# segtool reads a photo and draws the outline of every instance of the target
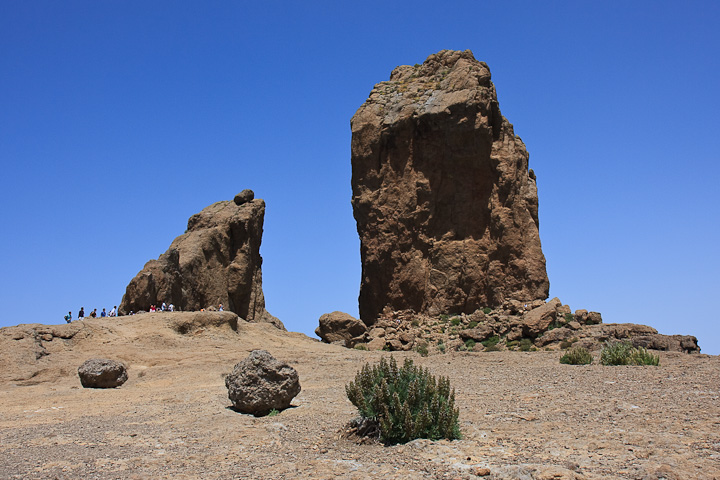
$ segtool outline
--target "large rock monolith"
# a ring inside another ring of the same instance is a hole
[[[265,201],[255,198],[252,190],[244,190],[231,201],[221,201],[207,207],[189,219],[186,232],[174,240],[167,251],[156,260],[150,260],[129,284],[119,309],[121,313],[148,311],[151,305],[172,304],[181,311],[198,310],[223,304],[224,308],[235,313],[245,320],[251,322],[269,322],[284,330],[282,323],[266,311],[263,291],[260,248],[262,238],[265,207]]]
[[[352,119],[352,205],[361,242],[362,279],[359,299],[360,317],[368,325],[373,324],[383,309],[398,310],[408,309],[432,315],[443,313],[471,313],[482,307],[499,305],[508,300],[524,302],[548,298],[549,284],[539,234],[538,201],[535,174],[528,167],[528,152],[508,121],[501,115],[494,86],[487,65],[476,60],[470,51],[445,51],[430,56],[422,65],[396,67],[388,81],[377,84]]]

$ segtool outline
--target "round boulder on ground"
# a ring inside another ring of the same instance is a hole
[[[228,397],[232,401],[234,409],[240,412],[252,414],[258,416],[267,414],[273,410],[282,410],[289,407],[292,399],[300,393],[301,389],[297,372],[294,368],[276,359],[268,352],[264,350],[253,350],[246,359],[235,365],[234,369],[226,378],[225,382],[228,389]]]
[[[78,369],[78,373],[82,386],[86,388],[114,388],[120,386],[126,382],[128,378],[126,367],[120,362],[114,360],[95,358],[85,361]]]

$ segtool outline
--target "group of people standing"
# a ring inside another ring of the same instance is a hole
[[[91,318],[97,318],[98,316],[102,318],[107,317],[115,317],[119,315],[119,313],[115,305],[112,310],[108,314],[105,308],[103,308],[99,315],[97,312],[97,309],[93,309],[89,316]],[[85,314],[84,307],[81,307],[78,313],[78,320],[82,320],[85,318]],[[73,319],[72,317],[72,313],[69,311],[67,315],[64,318],[67,323],[71,323]]]

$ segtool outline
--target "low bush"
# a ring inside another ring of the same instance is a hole
[[[626,341],[606,341],[601,351],[600,362],[603,365],[648,365],[659,366],[659,356],[652,354],[642,347],[634,348],[630,342]]]
[[[359,343],[361,344],[356,344],[354,347],[354,349],[359,350],[368,350],[367,346],[365,344]]]
[[[485,307],[484,309],[483,307],[483,313],[486,314],[486,315],[491,313],[492,311],[493,310],[489,307]]]
[[[592,363],[592,356],[588,350],[583,347],[579,346],[575,346],[566,352],[560,359],[560,363],[564,364],[577,365],[586,365]]]
[[[659,366],[660,360],[658,355],[655,355],[649,352],[643,347],[638,347],[634,349],[631,355],[631,360],[633,365],[642,365]]]
[[[519,348],[520,350],[525,352],[530,351],[533,346],[532,342],[529,338],[524,338],[520,340],[519,344]]]
[[[500,339],[499,336],[495,335],[487,339],[482,341],[481,344],[485,347],[494,346],[498,343]]]
[[[465,343],[465,347],[469,350],[473,350],[473,349],[475,346],[476,342],[472,339],[468,339]]]
[[[382,358],[377,365],[371,366],[367,363],[356,375],[355,380],[345,386],[348,399],[357,407],[362,418],[378,423],[381,440],[388,444],[405,443],[417,438],[438,439],[460,439],[458,416],[460,411],[454,406],[455,392],[451,387],[448,379],[444,377],[437,379],[426,369],[414,366],[412,360],[406,359],[403,367],[399,368],[393,357],[388,361]]]
[[[427,357],[428,356],[428,352],[427,343],[423,342],[421,343],[420,343],[415,347],[415,351],[423,357]]]
[[[468,325],[467,329],[472,329],[476,327],[477,327],[478,323],[477,321],[471,321]]]
[[[461,321],[462,320],[458,317],[455,317],[451,319],[451,323],[453,326],[457,326],[460,325]]]

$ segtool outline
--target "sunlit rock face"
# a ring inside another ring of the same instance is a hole
[[[499,305],[507,300],[531,301],[548,298],[549,282],[539,236],[538,199],[534,172],[528,168],[528,152],[508,121],[501,115],[494,86],[487,65],[476,60],[470,51],[445,51],[430,56],[422,65],[396,67],[388,81],[377,84],[352,119],[352,205],[361,242],[362,275],[359,303],[361,320],[372,325],[383,309],[400,310],[408,309],[432,315],[443,313],[471,313],[481,307]]]

